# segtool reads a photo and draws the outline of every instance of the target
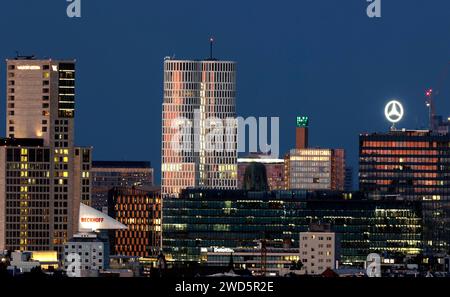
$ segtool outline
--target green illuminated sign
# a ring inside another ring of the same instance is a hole
[[[302,117],[297,117],[297,127],[308,127],[309,123],[309,118],[305,116],[300,116]]]

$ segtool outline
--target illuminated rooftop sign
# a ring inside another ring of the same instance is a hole
[[[385,107],[385,116],[387,120],[393,124],[394,124],[398,122],[402,119],[404,114],[404,110],[402,105],[399,101],[395,100],[390,100]]]
[[[41,68],[40,66],[32,65],[21,65],[16,67],[18,68],[16,69],[21,70],[40,70]]]
[[[110,217],[104,213],[97,210],[86,205],[81,203],[80,205],[79,218],[79,231],[81,232],[103,230],[112,230],[127,229],[127,226],[114,219]]]
[[[299,116],[301,117],[297,117],[296,123],[297,127],[308,127],[309,123],[309,118],[305,116]]]

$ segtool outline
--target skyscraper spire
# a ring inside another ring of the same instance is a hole
[[[213,49],[214,41],[214,37],[210,37],[210,60],[213,60]]]

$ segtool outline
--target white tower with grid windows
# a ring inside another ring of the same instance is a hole
[[[167,57],[164,63],[164,94],[162,118],[162,195],[176,197],[182,189],[192,187],[223,189],[237,189],[237,129],[235,120],[236,116],[236,63],[231,61],[220,61],[213,59],[199,61],[187,60],[174,60]],[[210,138],[214,129],[219,132],[222,128],[223,134],[214,132],[215,138]],[[174,141],[180,145],[175,150],[173,145]],[[214,144],[214,149],[208,144]]]

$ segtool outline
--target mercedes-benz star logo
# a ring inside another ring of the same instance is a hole
[[[392,123],[396,123],[400,121],[403,117],[404,111],[402,104],[398,101],[397,100],[393,100],[389,102],[388,103],[385,108],[385,115],[388,121]]]

